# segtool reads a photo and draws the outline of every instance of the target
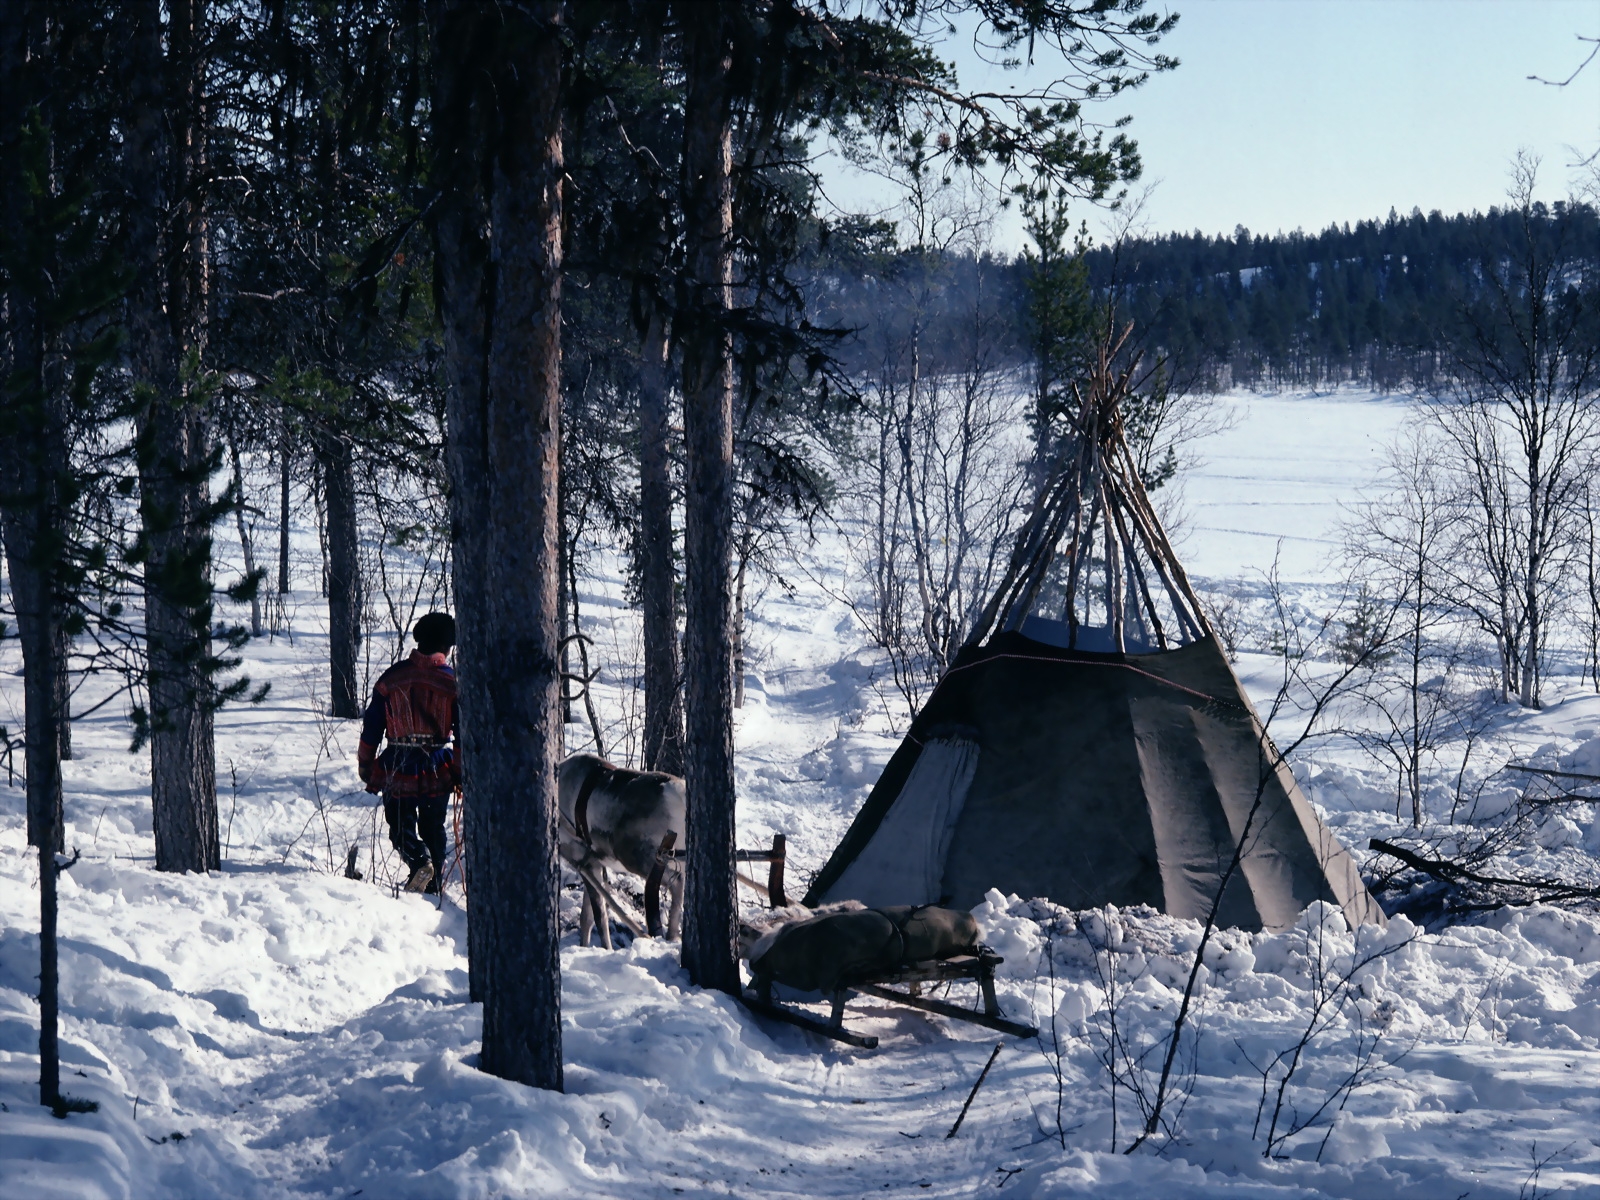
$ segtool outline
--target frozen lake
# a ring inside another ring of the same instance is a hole
[[[1231,393],[1218,400],[1235,414],[1232,427],[1198,442],[1193,449],[1201,462],[1183,475],[1185,520],[1179,550],[1190,573],[1208,580],[1264,578],[1278,554],[1281,578],[1297,583],[1337,580],[1338,529],[1344,512],[1380,474],[1388,447],[1415,408],[1404,396],[1342,390],[1328,395]]]

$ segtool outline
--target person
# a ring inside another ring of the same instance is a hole
[[[459,781],[457,681],[446,655],[455,642],[455,622],[448,613],[430,612],[418,620],[412,633],[416,648],[407,659],[389,668],[378,680],[365,715],[357,754],[359,775],[369,793],[381,793],[391,842],[409,870],[405,891],[438,894],[443,880],[446,844],[445,821],[450,797]],[[387,738],[387,746],[379,754],[379,744]]]

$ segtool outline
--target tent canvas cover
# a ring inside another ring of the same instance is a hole
[[[1135,382],[1135,367],[1117,368],[1115,349],[1107,345],[1066,430],[1057,463],[1043,486],[997,590],[805,899],[806,904],[853,898],[871,906],[938,903],[970,908],[991,888],[1080,908],[1148,904],[1174,916],[1205,919],[1216,902],[1219,924],[1251,929],[1288,927],[1315,900],[1339,904],[1352,924],[1385,921],[1350,855],[1304,797],[1225,657],[1150,504],[1123,432],[1120,408]]]

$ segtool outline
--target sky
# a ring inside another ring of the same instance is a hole
[[[1093,109],[1105,121],[1128,114],[1145,163],[1143,225],[1151,232],[1232,233],[1239,224],[1258,233],[1315,229],[1418,208],[1452,213],[1487,209],[1504,197],[1510,160],[1522,148],[1542,157],[1541,191],[1552,199],[1565,195],[1576,174],[1570,164],[1600,148],[1600,57],[1564,89],[1530,81],[1528,75],[1565,80],[1593,47],[1576,36],[1600,37],[1600,0],[1174,0],[1180,23],[1160,48],[1182,60],[1179,68]],[[828,169],[830,194],[844,206],[874,208],[893,202],[884,185],[839,166]],[[959,35],[943,45],[966,87],[1003,84],[1018,76],[989,67]],[[998,247],[1013,252],[1024,241],[1018,216],[1003,216]],[[1039,82],[1053,77],[1050,63],[1042,51],[1027,76]],[[1092,230],[1105,222],[1086,208]]]

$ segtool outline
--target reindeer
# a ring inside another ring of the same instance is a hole
[[[599,923],[603,946],[611,948],[609,921],[606,916],[605,868],[615,865],[643,879],[651,873],[664,837],[671,831],[683,845],[686,807],[684,780],[666,773],[637,771],[616,766],[595,754],[579,753],[565,758],[558,769],[561,856],[577,870],[585,883],[585,899],[580,918],[580,943],[589,946],[594,923]],[[668,866],[670,904],[667,937],[676,938],[680,931],[683,888],[683,870],[674,862]]]

